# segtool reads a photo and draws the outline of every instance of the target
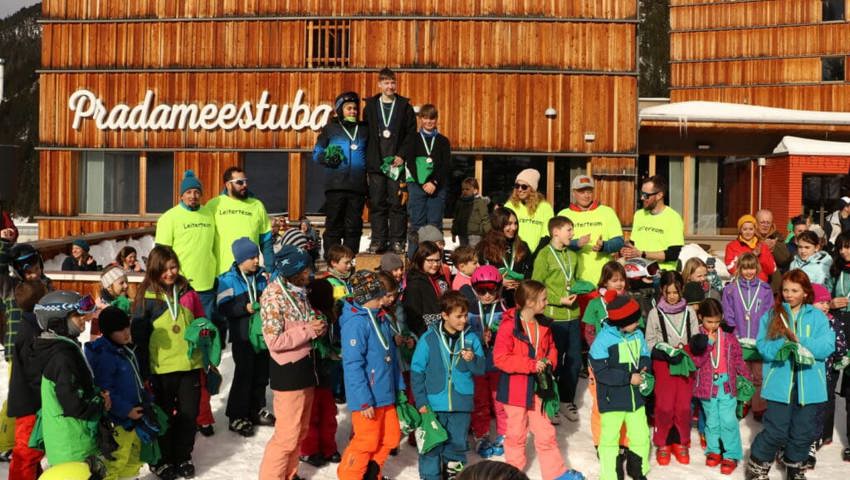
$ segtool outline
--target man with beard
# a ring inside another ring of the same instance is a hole
[[[231,248],[232,243],[239,238],[245,236],[260,247],[265,265],[270,265],[274,260],[273,237],[271,229],[271,221],[262,202],[251,194],[248,189],[248,179],[244,171],[239,167],[234,166],[226,169],[223,178],[226,190],[220,195],[211,200],[207,206],[213,215],[215,226],[215,240],[214,251],[217,261],[217,275],[226,272],[230,267],[234,260]]]
[[[637,211],[634,216],[631,238],[632,245],[626,245],[620,251],[621,255],[627,259],[639,257],[658,262],[659,268],[672,271],[677,269],[677,261],[681,250],[684,245],[684,227],[682,217],[671,208],[665,205],[667,183],[663,177],[655,175],[647,179],[642,183],[640,197],[643,208]]]

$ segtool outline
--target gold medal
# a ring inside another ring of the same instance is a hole
[[[176,334],[178,334],[181,332],[181,328],[179,325],[175,324],[172,327],[172,332]]]

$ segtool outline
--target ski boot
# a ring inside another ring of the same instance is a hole
[[[769,472],[771,468],[771,462],[765,462],[752,457],[750,457],[747,462],[745,473],[745,480],[769,480]]]
[[[492,456],[500,456],[504,455],[504,435],[498,435],[492,443],[491,441]]]
[[[487,437],[482,437],[480,438],[474,439],[475,449],[476,447],[476,453],[483,459],[487,459],[493,456],[493,447],[491,443]]]

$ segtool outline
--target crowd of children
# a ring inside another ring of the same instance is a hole
[[[775,294],[765,280],[763,249],[753,248],[752,217],[742,218],[732,280],[718,286],[709,263],[690,258],[679,271],[661,271],[647,279],[657,293],[646,318],[632,293],[622,261],[604,263],[596,286],[577,279],[580,258],[572,247],[573,221],[558,215],[548,221],[548,240],[533,253],[518,235],[517,216],[507,207],[492,212],[487,227],[454,230],[465,242],[453,252],[454,274],[445,268],[443,246],[429,240],[419,243],[409,263],[393,252],[384,253],[378,271],[354,270],[355,252],[339,243],[326,250],[327,271],[313,275],[310,253],[287,244],[262,268],[259,247],[246,237],[232,242],[233,264],[217,281],[217,312],[226,319],[234,368],[226,409],[230,431],[249,438],[260,425],[275,427],[260,465],[260,478],[297,478],[299,461],[319,467],[333,462],[341,480],[381,479],[385,463],[396,452],[403,435],[418,451],[421,479],[461,478],[471,449],[479,458],[501,457],[516,469],[525,470],[530,432],[543,480],[582,479],[562,453],[555,424],[579,420],[575,400],[583,370],[592,402],[590,426],[603,480],[647,478],[653,445],[658,466],[690,463],[692,419],[697,415],[705,464],[729,476],[746,459],[746,478],[764,480],[777,458],[793,480],[802,480],[816,462],[818,448],[833,441],[835,394],[847,395],[850,383],[840,374],[850,363],[846,342],[850,304],[850,233],[837,236],[832,258],[807,231],[796,236],[796,256]],[[157,246],[147,255],[143,280],[130,300],[125,269],[115,264],[102,272],[99,299],[51,289],[37,252],[27,245],[1,252],[3,306],[7,362],[12,364],[9,396],[2,421],[11,453],[10,478],[36,479],[43,455],[51,466],[77,461],[102,478],[134,477],[145,462],[161,480],[194,477],[192,457],[199,413],[220,388],[219,364],[225,336],[206,318],[199,296],[181,274],[179,258],[170,247]],[[763,425],[745,458],[738,422],[750,413]],[[346,402],[354,431],[347,445],[337,445],[337,403]],[[91,341],[82,346],[77,339],[91,319]],[[272,409],[266,408],[266,388],[274,397]]]

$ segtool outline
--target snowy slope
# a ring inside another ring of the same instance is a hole
[[[197,478],[203,480],[228,480],[238,476],[246,480],[256,478],[265,446],[272,432],[270,427],[260,428],[253,438],[245,439],[227,430],[225,411],[226,396],[214,396],[212,406],[217,422],[215,436],[208,438],[197,435],[194,458],[198,473]],[[589,480],[598,479],[598,465],[591,439],[589,419],[591,398],[586,390],[586,383],[582,380],[581,389],[584,393],[578,401],[581,417],[578,423],[566,422],[558,427],[560,445],[566,456],[568,465],[583,472]],[[710,469],[704,466],[704,456],[698,449],[698,435],[694,429],[692,433],[692,444],[697,446],[691,450],[691,465],[682,466],[673,461],[672,466],[658,467],[653,460],[648,479],[715,479],[744,478],[741,466],[730,476],[721,475],[718,468]],[[839,438],[844,438],[844,400],[840,397],[837,403],[835,443],[821,450],[816,470],[809,472],[808,479],[844,478],[849,465],[841,461],[842,444]],[[397,480],[413,480],[418,478],[416,450],[403,441],[399,455],[388,460],[384,474]],[[336,479],[335,465],[318,469],[302,464],[298,472],[304,479]],[[336,438],[341,450],[345,447],[351,428],[345,409],[341,408],[337,417],[340,425]],[[742,436],[745,452],[761,426],[748,417],[742,424]],[[230,352],[226,350],[222,362],[222,372],[226,381],[221,391],[228,392],[233,368]],[[540,479],[540,474],[530,438],[528,450],[530,467],[526,471],[531,479]],[[156,480],[155,476],[143,466],[141,480]],[[7,364],[0,358],[0,378],[7,378]],[[775,467],[770,479],[785,478]],[[5,480],[8,475],[7,468],[0,467],[0,479]],[[8,387],[4,383],[0,388],[0,397],[5,398]],[[469,461],[474,462],[479,458],[471,453]],[[271,395],[269,391],[269,405],[271,405]]]

